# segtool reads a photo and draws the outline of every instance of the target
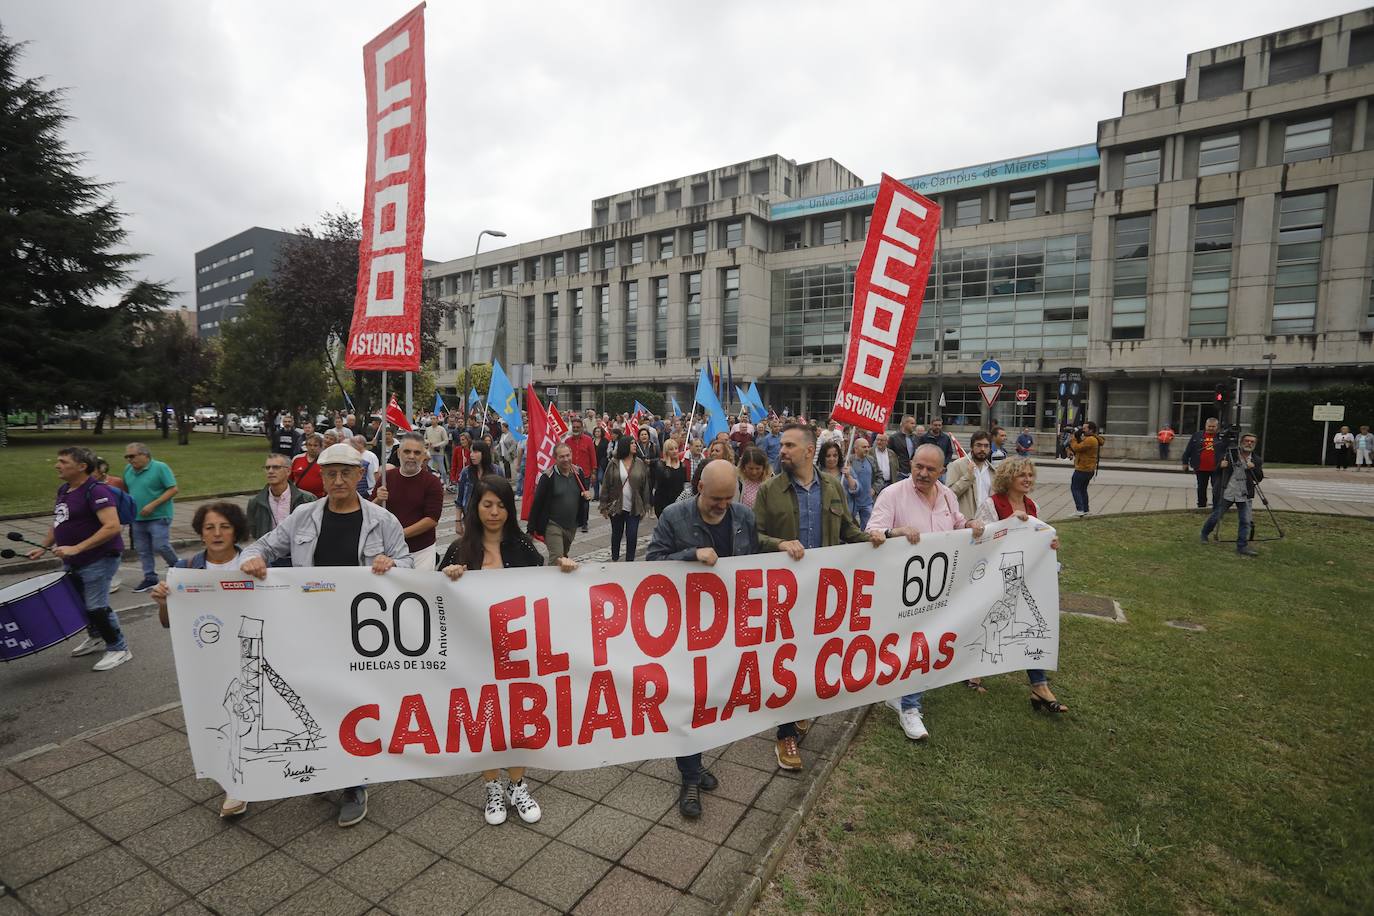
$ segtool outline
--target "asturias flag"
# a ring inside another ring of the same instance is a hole
[[[704,369],[699,375],[699,379],[696,394],[697,403],[703,409],[706,426],[704,438],[707,443],[713,440],[719,433],[728,432],[728,426],[722,406],[708,379],[707,373]]]
[[[538,476],[552,466],[554,451],[557,441],[546,421],[545,410],[539,401],[532,385],[527,388],[526,404],[529,420],[529,433],[526,443],[526,474],[522,497],[521,520],[528,519],[538,481]]]
[[[510,430],[518,441],[523,441],[526,435],[520,410],[515,391],[512,384],[498,361],[493,364],[488,396],[488,406],[499,415],[500,419],[508,424]]]
[[[391,424],[407,432],[414,430],[405,414],[404,410],[399,405],[394,394],[390,399],[386,411],[386,420]]]

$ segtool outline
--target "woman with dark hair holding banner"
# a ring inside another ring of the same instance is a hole
[[[488,474],[475,479],[468,508],[469,522],[461,536],[450,545],[440,564],[441,571],[456,582],[469,570],[539,567],[545,562],[533,543],[521,530],[512,487],[506,479],[496,474]],[[484,770],[486,801],[484,814],[486,822],[494,827],[507,820],[507,803],[515,808],[522,821],[530,825],[540,820],[542,812],[523,780],[524,767],[511,767],[507,769],[508,785],[502,786],[499,769]],[[576,562],[566,557],[560,559],[558,565],[563,572],[571,572],[577,568]]]

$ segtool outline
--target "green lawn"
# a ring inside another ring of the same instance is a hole
[[[1284,514],[1285,541],[1259,544],[1262,559],[1241,560],[1229,548],[1197,544],[1200,513],[1066,522],[1061,527],[1062,589],[1113,596],[1129,618],[1125,625],[1063,617],[1060,673],[1051,677],[1056,692],[1072,711],[1057,720],[1030,711],[1023,677],[992,678],[986,696],[951,686],[926,696],[928,745],[907,742],[889,709],[874,709],[759,905],[759,913],[1178,913],[1367,913],[1374,897],[1374,661],[1374,580],[1369,521]],[[1180,618],[1205,625],[1205,633],[1164,626]]]
[[[109,462],[113,474],[123,473],[123,447],[131,441],[144,441],[156,459],[167,462],[178,479],[178,499],[252,489],[263,485],[262,459],[269,450],[265,436],[229,436],[226,440],[211,432],[193,432],[188,446],[178,446],[175,433],[165,441],[155,429],[130,430],[122,428],[99,437],[78,430],[10,431],[8,447],[0,449],[0,514],[50,511],[59,480],[53,468],[57,449],[70,445],[87,446]]]

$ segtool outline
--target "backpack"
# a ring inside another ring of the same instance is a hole
[[[115,505],[121,526],[132,524],[138,517],[138,511],[136,503],[133,498],[127,491],[111,486],[97,483],[97,485],[104,486],[115,495]],[[92,486],[85,486],[88,507],[95,511],[91,505],[91,496]]]

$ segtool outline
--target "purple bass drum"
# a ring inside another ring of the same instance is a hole
[[[22,581],[0,590],[0,660],[8,661],[38,652],[85,630],[87,626],[87,617],[81,593],[71,576],[64,572],[55,572]]]

